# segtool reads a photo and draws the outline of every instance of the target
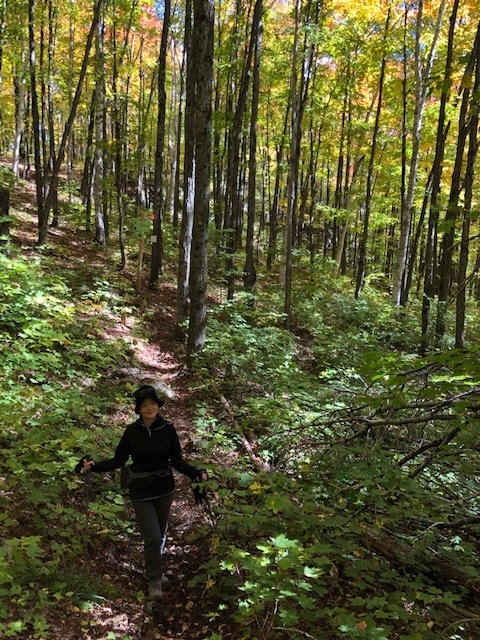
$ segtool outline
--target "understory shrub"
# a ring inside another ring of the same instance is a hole
[[[446,638],[469,637],[456,635],[466,623],[452,621],[451,611],[467,604],[472,594],[470,585],[480,583],[480,567],[478,560],[479,467],[475,450],[480,427],[476,408],[480,385],[477,367],[478,349],[451,351],[421,359],[415,354],[398,352],[371,336],[355,368],[312,371],[310,359],[304,364],[298,342],[262,329],[247,308],[231,303],[222,307],[215,316],[207,350],[197,359],[202,387],[227,393],[234,415],[257,455],[272,465],[271,473],[246,472],[250,464],[246,456],[231,459],[232,442],[242,451],[242,442],[229,417],[220,408],[215,416],[205,405],[200,410],[197,423],[198,436],[206,452],[222,461],[230,451],[229,471],[219,462],[213,487],[217,496],[217,525],[212,538],[212,555],[197,581],[205,581],[218,608],[211,611],[212,621],[227,609],[249,639],[314,638],[318,640],[348,639],[435,640],[447,629]],[[315,342],[317,327],[306,326],[306,332]],[[374,309],[359,309],[367,323]]]

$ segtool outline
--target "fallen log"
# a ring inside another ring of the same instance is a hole
[[[480,575],[476,569],[462,565],[430,548],[418,551],[413,547],[393,536],[388,535],[381,530],[365,527],[362,531],[362,538],[365,545],[370,551],[383,556],[396,567],[401,566],[407,569],[412,569],[434,578],[438,582],[455,582],[477,597],[480,592]]]

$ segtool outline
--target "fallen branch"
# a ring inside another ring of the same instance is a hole
[[[408,462],[412,460],[422,453],[430,449],[434,448],[438,448],[444,444],[448,444],[455,435],[460,432],[460,427],[456,427],[447,434],[443,435],[436,439],[432,441],[426,443],[412,452],[411,452],[399,461],[397,462],[397,466],[401,467]]]
[[[220,400],[222,405],[226,410],[233,426],[240,436],[242,444],[250,459],[256,471],[266,473],[271,471],[271,466],[254,453],[254,447],[245,434],[241,426],[238,422],[230,405],[226,398],[220,393]]]

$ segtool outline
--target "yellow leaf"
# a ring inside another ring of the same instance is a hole
[[[365,621],[360,621],[362,622],[357,623],[357,627],[362,630],[364,630],[366,629],[368,625]]]
[[[188,603],[187,601],[186,608],[187,610],[191,610],[193,608],[194,604],[194,602],[193,601],[189,601]]]
[[[206,585],[205,585],[207,590],[212,588],[215,584],[215,580],[213,580],[210,576],[207,580]]]
[[[253,483],[248,486],[252,494],[261,494],[263,490],[263,489],[262,485],[256,482]]]

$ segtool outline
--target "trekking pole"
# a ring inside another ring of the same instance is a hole
[[[204,508],[208,515],[212,524],[212,528],[215,529],[217,525],[217,520],[216,522],[215,517],[213,514],[212,508],[210,504],[210,500],[205,495],[204,502]]]
[[[192,487],[196,505],[201,505],[204,510],[207,514],[211,522],[212,528],[216,528],[216,522],[208,497],[206,489],[204,485],[204,481],[200,479],[200,482],[193,483]]]
[[[84,548],[84,563],[86,567],[88,559],[88,536],[90,512],[90,488],[92,476],[91,471],[86,471],[88,472],[84,472],[85,498],[86,503],[85,508],[84,536],[83,544]]]
[[[210,501],[206,493],[207,492],[205,492],[202,497],[202,505],[205,511],[210,519],[212,527],[212,528],[216,529],[216,520],[211,507]]]

